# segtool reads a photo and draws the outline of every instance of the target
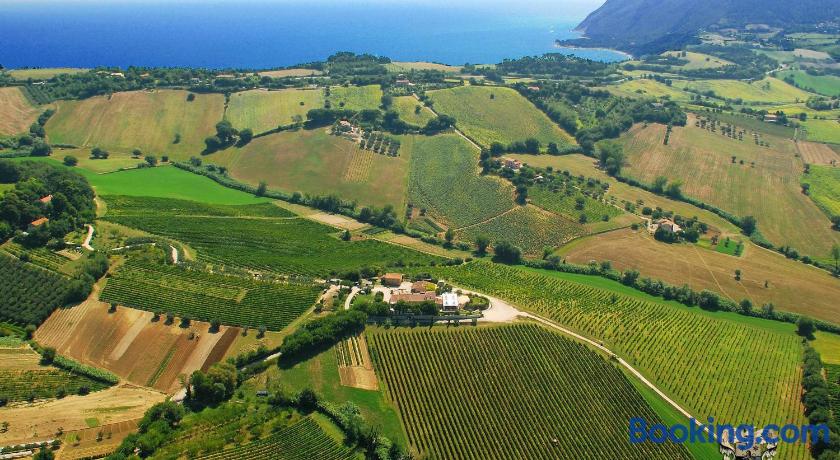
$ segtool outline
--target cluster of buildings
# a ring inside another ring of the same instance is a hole
[[[654,233],[660,228],[670,233],[674,234],[682,232],[682,228],[677,224],[673,220],[665,218],[655,220],[651,220],[648,229],[650,233]]]
[[[399,273],[387,273],[380,278],[383,285],[390,288],[390,296],[386,296],[386,300],[391,306],[401,302],[417,304],[427,302],[434,302],[442,313],[447,314],[455,314],[465,307],[470,300],[468,296],[458,294],[451,292],[445,292],[437,295],[437,286],[433,283],[424,280],[412,282],[408,281],[404,281],[403,275]]]

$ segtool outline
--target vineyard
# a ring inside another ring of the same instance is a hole
[[[431,137],[418,137],[413,144],[409,177],[409,198],[415,208],[425,209],[428,213],[456,228],[474,224],[500,214],[513,207],[513,187],[508,183],[499,179],[478,174],[478,152],[465,140],[453,133]]]
[[[6,252],[20,259],[21,257],[28,258],[28,262],[32,264],[52,271],[61,273],[63,268],[71,261],[69,259],[47,249],[42,247],[30,249],[27,249],[17,243],[10,241],[3,245],[2,249]]]
[[[257,281],[248,278],[207,273],[202,271],[130,260],[109,279],[101,296],[102,301],[117,303],[131,307],[161,313],[172,313],[178,316],[207,321],[217,320],[226,325],[259,327],[264,326],[272,330],[281,330],[313,305],[319,292],[319,287],[306,284]]]
[[[337,232],[331,227],[304,219],[229,218],[225,217],[185,216],[166,212],[142,213],[144,198],[126,198],[127,201],[136,200],[132,207],[138,210],[136,214],[127,212],[122,208],[110,207],[107,220],[181,241],[198,251],[198,258],[220,266],[242,267],[284,273],[304,275],[322,275],[355,269],[365,266],[382,266],[405,262],[427,263],[440,258],[418,253],[411,250],[372,240],[344,242],[332,234]]]
[[[632,445],[627,442],[627,419],[640,416],[654,423],[659,419],[619,369],[604,358],[581,345],[532,323],[496,327],[378,331],[369,334],[372,352],[378,370],[404,421],[412,447],[428,458],[497,459],[599,458],[622,459],[669,459],[690,458],[682,447],[671,443]]]
[[[0,252],[0,278],[3,282],[0,286],[0,320],[20,324],[40,324],[56,308],[64,305],[71,288],[71,280],[63,276],[31,264],[22,262],[15,257]]]
[[[609,220],[620,215],[621,211],[613,206],[587,196],[570,188],[563,190],[554,190],[541,186],[536,186],[529,189],[528,195],[532,203],[542,208],[565,216],[570,219],[580,222],[584,220],[580,216],[585,216],[585,221],[590,223]]]
[[[503,241],[508,241],[521,248],[526,255],[541,255],[544,247],[557,247],[574,238],[587,233],[583,226],[575,221],[570,220],[530,205],[528,206],[518,206],[511,211],[478,225],[465,228],[457,231],[456,236],[460,239],[472,240],[479,235],[486,235],[493,244]]]
[[[516,141],[524,141],[528,138],[536,138],[541,144],[544,151],[550,141],[556,143],[561,149],[573,143],[572,137],[556,125],[543,113],[517,92],[511,88],[484,86],[463,86],[455,88],[428,92],[436,112],[452,116],[457,120],[457,126],[468,136],[484,147],[489,147],[492,142],[499,142],[506,145]]]
[[[826,376],[829,387],[830,394],[829,396],[831,403],[831,409],[836,423],[840,423],[840,365],[834,364],[825,364]]]
[[[799,339],[795,335],[757,324],[688,309],[677,305],[651,302],[622,294],[620,284],[612,291],[565,280],[547,273],[480,262],[457,267],[433,269],[433,274],[459,285],[503,298],[522,308],[550,319],[599,341],[623,357],[698,418],[713,415],[717,422],[750,423],[760,427],[777,419],[800,423],[803,419],[799,398],[801,381],[799,365],[802,352]],[[806,459],[807,452],[799,445],[787,446],[781,453],[781,459]]]
[[[19,401],[60,397],[64,395],[82,394],[107,388],[109,385],[76,372],[72,372],[52,366],[43,366],[39,364],[41,356],[28,346],[21,344],[14,346],[3,344],[0,348],[0,400],[13,401]]]
[[[234,459],[258,459],[305,460],[315,459],[324,460],[349,460],[357,458],[353,452],[342,446],[326,434],[316,421],[308,416],[286,427],[278,429],[275,433],[265,438],[224,451],[200,458],[211,460]]]
[[[240,205],[224,205],[200,203],[193,201],[170,198],[143,197],[142,199],[126,196],[108,196],[109,216],[138,215],[164,213],[188,216],[229,217],[269,217],[274,218],[295,217],[293,213],[271,203],[263,203]]]

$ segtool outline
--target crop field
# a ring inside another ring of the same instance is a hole
[[[840,335],[819,331],[815,332],[816,340],[810,344],[821,354],[822,361],[826,364],[840,365]]]
[[[586,222],[601,222],[605,216],[612,219],[623,214],[621,210],[611,205],[569,189],[567,194],[564,190],[554,191],[544,186],[537,185],[529,189],[528,196],[533,204],[552,212],[560,214],[571,220],[578,220],[580,215],[586,215]],[[582,200],[582,209],[578,209],[578,199]]]
[[[204,321],[217,320],[226,325],[259,327],[264,326],[273,330],[281,330],[313,305],[320,291],[319,287],[309,284],[270,282],[261,282],[238,276],[229,276],[129,260],[109,279],[101,296],[102,300],[158,313],[171,312],[180,317],[187,317]]]
[[[334,110],[340,108],[358,111],[365,109],[376,109],[380,106],[383,93],[379,85],[368,85],[366,86],[331,86],[329,95],[327,98]]]
[[[318,423],[310,416],[299,420],[286,427],[281,428],[269,436],[220,452],[199,458],[209,460],[238,459],[251,460],[270,458],[286,460],[307,460],[315,458],[326,460],[353,460],[357,458],[356,454],[340,444],[326,433]]]
[[[540,141],[544,150],[549,142],[554,142],[562,148],[574,143],[574,139],[554,123],[543,113],[517,92],[509,88],[484,86],[463,86],[450,89],[426,92],[434,104],[433,108],[436,112],[449,115],[455,118],[457,127],[482,146],[487,147],[495,141],[506,145],[516,141],[522,141],[532,137]]]
[[[26,80],[30,79],[35,80],[48,80],[58,75],[67,74],[74,74],[86,72],[90,69],[74,68],[38,68],[36,69],[19,69],[9,70],[8,72],[15,80]]]
[[[281,218],[295,217],[295,214],[270,202],[264,202],[253,204],[211,204],[194,201],[170,198],[145,197],[141,199],[129,196],[108,196],[108,204],[114,208],[112,214],[119,215],[131,215],[147,213],[155,213],[174,214],[186,216],[227,217],[248,217]]]
[[[834,243],[840,242],[840,236],[830,228],[830,222],[801,191],[800,176],[804,168],[801,159],[795,157],[795,147],[792,141],[765,136],[772,147],[759,147],[747,135],[742,142],[695,126],[691,116],[687,127],[675,127],[671,133],[669,145],[663,145],[665,127],[661,125],[637,126],[622,138],[628,164],[622,174],[649,184],[658,176],[665,176],[670,181],[679,180],[683,182],[682,193],[714,205],[738,216],[752,215],[757,219],[758,228],[765,237],[777,245],[789,245],[804,254],[819,257],[825,257]],[[810,222],[809,231],[803,232],[801,226],[803,222]],[[765,190],[774,190],[771,195],[761,192]]]
[[[408,123],[417,126],[425,126],[428,121],[434,118],[434,114],[427,108],[419,100],[412,96],[399,96],[393,98],[393,109],[397,111],[401,119]],[[417,107],[421,108],[417,112]]]
[[[94,419],[102,426],[139,419],[150,406],[164,400],[165,394],[132,385],[119,385],[84,396],[69,395],[65,398],[32,404],[0,408],[0,420],[9,421],[8,431],[0,434],[0,443],[5,446],[38,441],[51,437],[61,428],[65,433],[89,428],[88,422]]]
[[[60,354],[68,356],[80,362],[109,370],[133,384],[151,387],[163,392],[171,392],[180,388],[179,377],[210,366],[213,356],[222,356],[238,333],[239,329],[222,327],[218,333],[209,333],[210,324],[193,321],[188,328],[180,328],[177,322],[166,326],[163,318],[153,322],[153,313],[120,306],[115,312],[109,314],[109,304],[91,299],[73,308],[56,310],[36,331],[35,338],[41,345],[54,347]]]
[[[434,70],[449,73],[457,73],[461,71],[462,67],[429,62],[416,61],[412,62],[404,62],[394,61],[385,65],[390,72],[408,72],[414,70]]]
[[[762,427],[774,420],[785,420],[800,424],[804,419],[799,402],[801,345],[791,326],[763,320],[753,320],[732,314],[712,313],[643,295],[616,282],[595,278],[598,287],[570,280],[594,278],[583,275],[570,276],[565,274],[517,268],[483,262],[474,262],[457,267],[440,267],[432,270],[432,274],[458,285],[500,297],[527,311],[534,312],[597,340],[624,358],[698,419],[714,414],[717,423],[749,423]],[[805,459],[809,453],[800,445],[787,447],[779,453],[781,458]]]
[[[187,101],[187,92],[178,90],[118,92],[109,97],[99,96],[77,101],[62,101],[58,103],[56,113],[45,126],[50,143],[74,145],[80,147],[97,147],[130,153],[135,148],[141,149],[144,153],[159,156],[168,155],[172,158],[187,158],[192,155],[197,155],[205,148],[204,138],[215,133],[215,124],[222,119],[224,108],[224,97],[220,94],[197,94],[192,102]],[[176,143],[176,135],[181,139]]]
[[[715,56],[694,52],[686,52],[686,56],[682,56],[681,52],[675,51],[669,51],[661,54],[668,56],[674,56],[689,61],[688,63],[680,67],[681,69],[688,70],[714,68],[722,67],[728,65],[733,65],[733,63],[724,59]]]
[[[747,103],[776,103],[803,102],[814,95],[788,84],[781,80],[770,77],[750,83],[736,80],[703,80],[687,81],[675,80],[673,86],[698,91],[702,93],[713,92],[717,98],[733,100],[739,99]]]
[[[342,241],[336,237],[337,232],[334,228],[302,218],[247,218],[209,217],[202,215],[183,216],[158,209],[155,214],[141,211],[134,213],[129,209],[142,209],[143,198],[137,198],[139,204],[132,206],[124,212],[114,207],[110,208],[106,220],[181,241],[197,251],[199,260],[205,260],[221,267],[226,265],[291,274],[308,275],[324,275],[332,271],[340,272],[365,266],[384,266],[402,262],[427,263],[440,258],[425,255],[411,250],[372,240]],[[342,254],[341,258],[336,259],[335,254]]]
[[[0,285],[0,320],[7,321],[17,324],[39,324],[56,308],[64,305],[70,290],[70,279],[61,275],[30,263],[25,263],[6,253],[0,253],[0,279],[5,280]]]
[[[840,165],[840,154],[825,144],[805,141],[797,141],[797,149],[805,163],[813,165],[831,165],[835,164]]]
[[[513,197],[513,185],[498,178],[479,175],[478,162],[479,152],[468,142],[456,134],[444,134],[431,137],[404,137],[403,149],[411,148],[411,161],[408,185],[410,202],[417,208],[425,209],[428,214],[452,227],[458,228],[479,223],[509,210],[514,206]]]
[[[119,170],[136,168],[140,164],[146,162],[141,158],[134,158],[131,154],[127,153],[110,152],[109,158],[105,159],[91,159],[91,149],[87,148],[72,149],[54,148],[51,156],[56,160],[61,161],[68,156],[76,158],[78,162],[76,168],[83,169],[98,174],[114,172]]]
[[[441,328],[385,331],[369,334],[376,367],[407,428],[410,446],[428,458],[500,459],[593,458],[634,458],[663,459],[690,458],[681,445],[645,443],[643,451],[627,442],[627,420],[632,417],[659,420],[621,371],[603,357],[580,344],[532,323],[507,326],[451,329]],[[596,438],[600,442],[585,442]]]
[[[532,205],[517,206],[510,211],[479,224],[462,228],[455,232],[460,239],[473,240],[480,235],[488,236],[493,245],[506,240],[521,248],[525,255],[534,256],[541,255],[544,247],[557,247],[575,238],[587,234],[586,228],[579,223],[541,209]]]
[[[760,248],[747,242],[740,258],[688,244],[667,244],[655,241],[645,230],[634,232],[628,229],[615,231],[580,239],[561,249],[559,253],[571,263],[585,264],[592,260],[610,260],[614,268],[621,270],[635,269],[645,276],[677,285],[687,284],[695,290],[709,289],[737,302],[745,298],[751,300],[756,309],[768,302],[773,303],[778,310],[790,311],[837,323],[840,316],[840,308],[836,301],[840,293],[840,282],[823,271]],[[738,268],[742,273],[740,281],[735,280],[734,272]]]
[[[11,402],[24,401],[30,399],[48,399],[57,397],[58,392],[68,395],[76,394],[83,388],[92,392],[101,390],[110,386],[83,375],[70,372],[56,367],[39,365],[41,356],[26,344],[0,344],[0,397]]]
[[[817,142],[823,142],[835,144],[840,144],[840,123],[836,120],[816,120],[812,119],[802,123],[802,130],[806,132],[806,139]]]
[[[809,184],[809,195],[820,208],[829,216],[840,216],[840,168],[831,166],[812,166],[809,173],[802,176],[802,184]]]
[[[309,110],[323,108],[324,104],[324,95],[322,89],[286,89],[277,91],[255,90],[232,93],[225,117],[238,129],[251,128],[255,134],[274,129],[281,125],[288,125],[294,123],[293,116],[300,116],[302,120],[306,120],[306,114]]]
[[[804,71],[800,70],[783,71],[778,73],[777,77],[783,79],[791,77],[798,87],[809,91],[828,96],[836,96],[840,95],[840,77],[829,75],[811,75]]]
[[[42,110],[32,105],[19,87],[5,87],[0,89],[0,135],[10,135],[28,132],[30,125],[35,122]]]
[[[401,156],[391,157],[360,149],[358,144],[344,138],[328,134],[325,129],[289,131],[257,138],[241,149],[229,149],[211,156],[207,160],[227,167],[232,178],[254,185],[264,180],[270,189],[282,190],[291,193],[296,191],[312,195],[327,195],[333,193],[346,200],[356,200],[361,206],[370,205],[381,207],[389,204],[399,210],[404,208],[406,200],[406,187],[410,154],[406,148],[400,148]],[[367,159],[366,163],[360,163],[358,159]],[[362,164],[367,164],[366,168],[358,168]]]
[[[265,71],[259,72],[259,76],[267,76],[273,78],[298,77],[316,76],[324,74],[321,71],[312,69],[300,68],[289,68],[291,69],[286,69]]]
[[[666,98],[676,101],[688,101],[690,94],[675,87],[649,79],[637,78],[635,79],[623,82],[617,85],[611,85],[604,88],[618,96],[637,98],[641,96],[646,96],[656,98]]]

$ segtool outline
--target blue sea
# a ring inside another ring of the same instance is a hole
[[[587,13],[563,9],[561,1],[536,8],[521,8],[518,1],[507,4],[462,3],[366,2],[326,2],[294,0],[233,2],[229,1],[154,2],[40,1],[6,3],[0,0],[0,64],[8,68],[33,67],[157,66],[255,69],[277,67],[324,59],[337,51],[366,52],[404,61],[424,60],[448,64],[495,63],[503,59],[554,52],[561,52],[604,61],[622,60],[625,56],[614,51],[558,48],[553,43],[557,39],[576,37],[572,29]]]

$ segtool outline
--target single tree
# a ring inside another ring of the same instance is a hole
[[[485,235],[479,235],[475,237],[476,253],[481,256],[485,255],[487,253],[487,249],[490,243],[489,238]]]
[[[260,181],[257,188],[256,192],[256,196],[257,196],[261,197],[265,195],[267,190],[267,185],[266,181]]]
[[[78,160],[76,157],[70,156],[65,156],[63,160],[64,165],[71,167],[75,166],[78,164]]]
[[[813,339],[814,333],[816,329],[813,319],[809,317],[805,316],[801,316],[797,321],[797,334],[808,339]]]

